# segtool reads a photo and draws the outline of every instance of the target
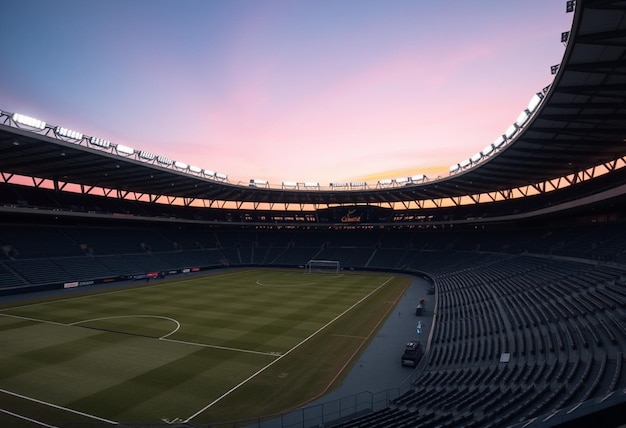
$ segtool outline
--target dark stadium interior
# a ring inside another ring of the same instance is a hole
[[[257,224],[193,221],[152,218],[143,209],[140,216],[70,217],[61,204],[57,211],[35,210],[30,216],[5,214],[0,229],[0,281],[3,293],[53,288],[68,282],[127,278],[134,274],[198,267],[205,269],[233,266],[301,266],[313,258],[339,260],[344,268],[427,272],[437,285],[439,304],[430,348],[413,389],[389,404],[387,410],[358,418],[341,426],[364,426],[364,418],[378,426],[404,421],[415,426],[449,425],[501,426],[519,419],[527,420],[626,387],[623,350],[626,343],[626,228],[619,214],[623,205],[601,206],[594,214],[561,218],[480,225],[474,224],[424,227],[408,224],[345,228],[340,225],[312,225],[306,228],[277,224]],[[499,356],[506,351],[512,355],[508,364],[497,363]],[[75,195],[77,203],[93,197]],[[40,200],[58,201],[40,194]]]
[[[522,134],[497,155],[476,167],[446,178],[412,186],[352,191],[259,189],[208,180],[137,160],[124,158],[10,125],[7,118],[0,126],[0,296],[63,288],[68,283],[90,284],[128,280],[151,271],[175,275],[186,269],[207,270],[232,267],[303,267],[310,259],[339,260],[343,269],[403,272],[430,277],[437,298],[431,338],[410,390],[387,404],[386,409],[337,421],[334,426],[350,427],[383,426],[449,427],[620,426],[626,422],[626,239],[626,33],[626,1],[578,0],[567,52],[542,107]],[[503,197],[472,203],[416,208],[410,203],[478,194],[497,194]],[[167,196],[235,202],[235,206],[200,207],[162,203]],[[338,218],[349,209],[360,209],[364,221],[345,223]],[[545,190],[539,184],[567,176],[572,183],[562,188]],[[533,185],[536,191],[523,197],[507,198],[507,190]],[[33,178],[33,186],[11,183],[12,173]],[[163,197],[158,203],[130,198],[133,192]],[[84,186],[82,192],[63,191],[66,181]],[[115,190],[113,198],[91,191],[95,186]],[[271,209],[242,207],[247,202],[273,205]],[[587,169],[600,165],[608,172],[596,176]],[[38,186],[41,179],[51,180],[56,188]]]

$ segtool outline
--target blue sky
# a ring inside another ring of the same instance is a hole
[[[81,0],[22,0],[3,3],[0,28],[4,49],[1,57],[0,110],[25,114],[75,130],[211,170],[227,173],[233,182],[259,178],[278,184],[282,181],[368,181],[425,173],[432,176],[446,173],[448,166],[481,151],[513,122],[534,94],[551,82],[550,66],[561,62],[564,50],[559,35],[571,27],[572,14],[565,14],[565,0],[406,1],[334,0],[301,1],[205,0]]]

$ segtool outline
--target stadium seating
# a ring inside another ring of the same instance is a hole
[[[392,229],[369,233],[365,230],[293,230],[163,225],[115,223],[83,219],[81,225],[38,225],[25,222],[0,224],[1,243],[21,251],[2,255],[0,262],[0,289],[21,291],[31,286],[116,277],[186,268],[248,265],[263,266],[302,266],[312,258],[339,260],[343,268],[366,269],[390,269],[408,272],[427,272],[436,284],[438,302],[430,346],[412,387],[383,410],[336,422],[336,426],[499,426],[518,423],[626,387],[623,363],[626,335],[626,266],[619,263],[626,236],[619,224],[593,225],[550,230],[535,228],[524,231],[451,231],[413,230],[405,233]],[[509,354],[509,362],[500,362],[503,354]]]

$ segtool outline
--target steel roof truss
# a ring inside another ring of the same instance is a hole
[[[8,174],[4,172],[0,173],[0,174],[2,177],[3,182],[6,184],[8,184],[11,179],[13,178],[14,174],[10,173]]]
[[[33,184],[34,187],[36,188],[40,188],[40,187],[45,181],[45,179],[39,179],[35,177],[31,177]]]

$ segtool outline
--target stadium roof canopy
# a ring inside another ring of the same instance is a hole
[[[33,132],[32,127],[16,125],[10,113],[0,112],[0,172],[5,176],[13,174],[52,180],[62,188],[64,183],[80,184],[87,188],[102,188],[153,195],[195,199],[278,204],[322,205],[337,204],[373,204],[457,197],[501,191],[540,183],[578,173],[598,165],[606,164],[626,156],[626,0],[578,0],[571,31],[562,35],[567,46],[562,63],[554,68],[555,78],[552,84],[542,92],[543,101],[510,141],[479,161],[444,178],[394,187],[356,190],[280,189],[235,185],[226,181],[178,170],[174,166],[164,167],[155,162],[146,162],[136,156],[94,148],[86,142],[82,144],[42,132]]]

